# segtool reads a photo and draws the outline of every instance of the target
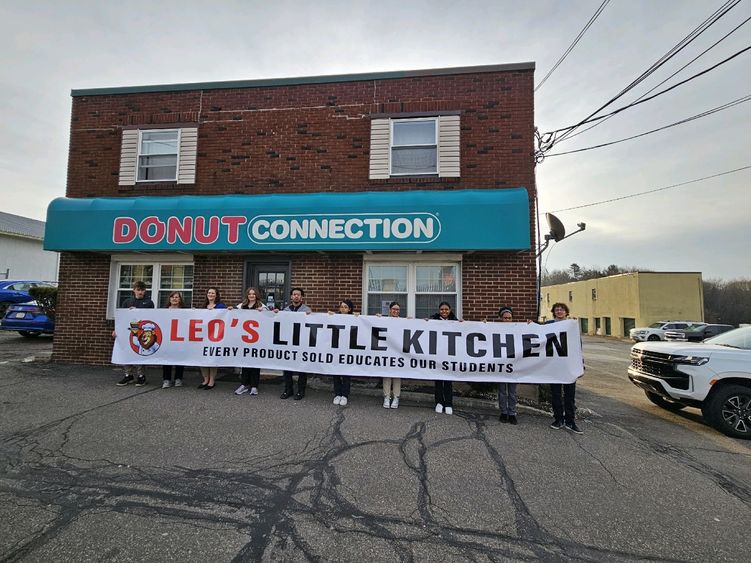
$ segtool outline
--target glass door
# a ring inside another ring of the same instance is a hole
[[[258,288],[260,298],[268,305],[272,302],[276,308],[283,309],[288,303],[288,297],[290,289],[289,284],[289,262],[260,263],[256,262],[248,262],[246,272],[246,279],[250,282],[248,285]]]

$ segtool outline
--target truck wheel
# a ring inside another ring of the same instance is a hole
[[[649,391],[644,391],[649,401],[658,406],[666,410],[673,412],[677,412],[683,409],[685,405],[675,402],[669,401],[657,394]]]
[[[646,339],[649,341],[657,341],[661,340],[659,336],[654,334],[652,334]]]
[[[751,388],[740,385],[728,384],[716,389],[706,400],[702,408],[702,412],[706,421],[717,430],[731,437],[751,439]]]

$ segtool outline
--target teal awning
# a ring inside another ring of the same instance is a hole
[[[530,248],[529,196],[525,188],[495,190],[420,191],[252,195],[154,197],[77,199],[61,198],[53,200],[48,208],[44,249],[59,251],[183,251],[342,250],[525,250]]]

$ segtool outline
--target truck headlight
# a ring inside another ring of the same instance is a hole
[[[671,361],[678,364],[697,366],[705,365],[710,359],[706,357],[695,356],[677,355],[671,357]]]

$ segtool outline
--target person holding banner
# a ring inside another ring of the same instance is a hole
[[[505,383],[503,382],[498,384],[498,400],[501,413],[499,417],[500,422],[515,425],[518,423],[517,418],[517,383]],[[513,311],[511,307],[505,306],[501,306],[498,314],[502,322],[513,322]]]
[[[252,396],[258,395],[258,389],[260,378],[260,368],[248,367],[241,367],[241,384],[234,392],[235,395],[241,395],[248,393]],[[264,311],[268,310],[265,304],[261,300],[257,289],[253,287],[246,288],[245,299],[237,307],[238,309]]]
[[[551,428],[556,429],[565,428],[577,434],[583,434],[583,431],[575,423],[576,407],[575,402],[576,382],[568,384],[550,384],[551,393],[554,418]],[[566,304],[558,302],[553,304],[551,311],[553,318],[543,324],[548,324],[566,320],[569,315],[569,309]]]
[[[146,297],[147,286],[143,281],[139,280],[134,282],[132,287],[133,295],[122,302],[122,308],[136,309],[149,308],[153,309],[155,306],[152,300]],[[136,381],[135,386],[146,386],[146,380],[143,365],[124,365],[124,377],[115,385],[120,386],[124,386]],[[112,335],[113,339],[117,337],[116,331],[113,330]],[[134,379],[134,373],[137,375]]]
[[[444,413],[449,415],[453,415],[453,389],[451,380],[435,380],[435,390],[434,394],[435,402],[435,413]],[[448,302],[444,301],[439,304],[439,310],[431,318],[435,320],[458,320],[451,308]]]
[[[350,376],[342,375],[334,375],[333,378],[334,391],[335,395],[333,402],[334,405],[346,406],[348,402],[348,398],[350,391],[351,381]],[[343,299],[339,305],[339,314],[354,314],[354,305],[352,301],[348,299]]]
[[[216,287],[210,287],[207,291],[204,307],[206,309],[212,310],[219,309],[227,309],[226,305],[222,303],[219,289]],[[198,387],[199,389],[212,390],[215,386],[215,380],[218,370],[216,367],[200,367],[200,371],[203,379],[202,383]]]
[[[174,387],[182,387],[183,381],[184,366],[180,365],[163,365],[163,380],[162,389],[166,389],[172,387],[172,372],[174,368]],[[182,293],[178,291],[173,291],[168,298],[168,309],[181,309],[185,307]]]
[[[286,399],[294,395],[295,400],[300,400],[304,398],[307,380],[307,373],[289,371],[285,370],[283,374],[285,388],[284,392],[280,395],[280,399]],[[311,313],[312,309],[303,303],[304,295],[304,290],[301,288],[293,288],[290,292],[291,303],[283,311]],[[298,380],[298,393],[294,394],[294,387],[293,376],[297,372]]]
[[[395,409],[399,407],[399,401],[401,386],[401,378],[383,377],[383,392],[384,396],[383,407]],[[394,301],[389,304],[389,312],[388,316],[397,318],[400,317],[401,308],[399,303]]]

